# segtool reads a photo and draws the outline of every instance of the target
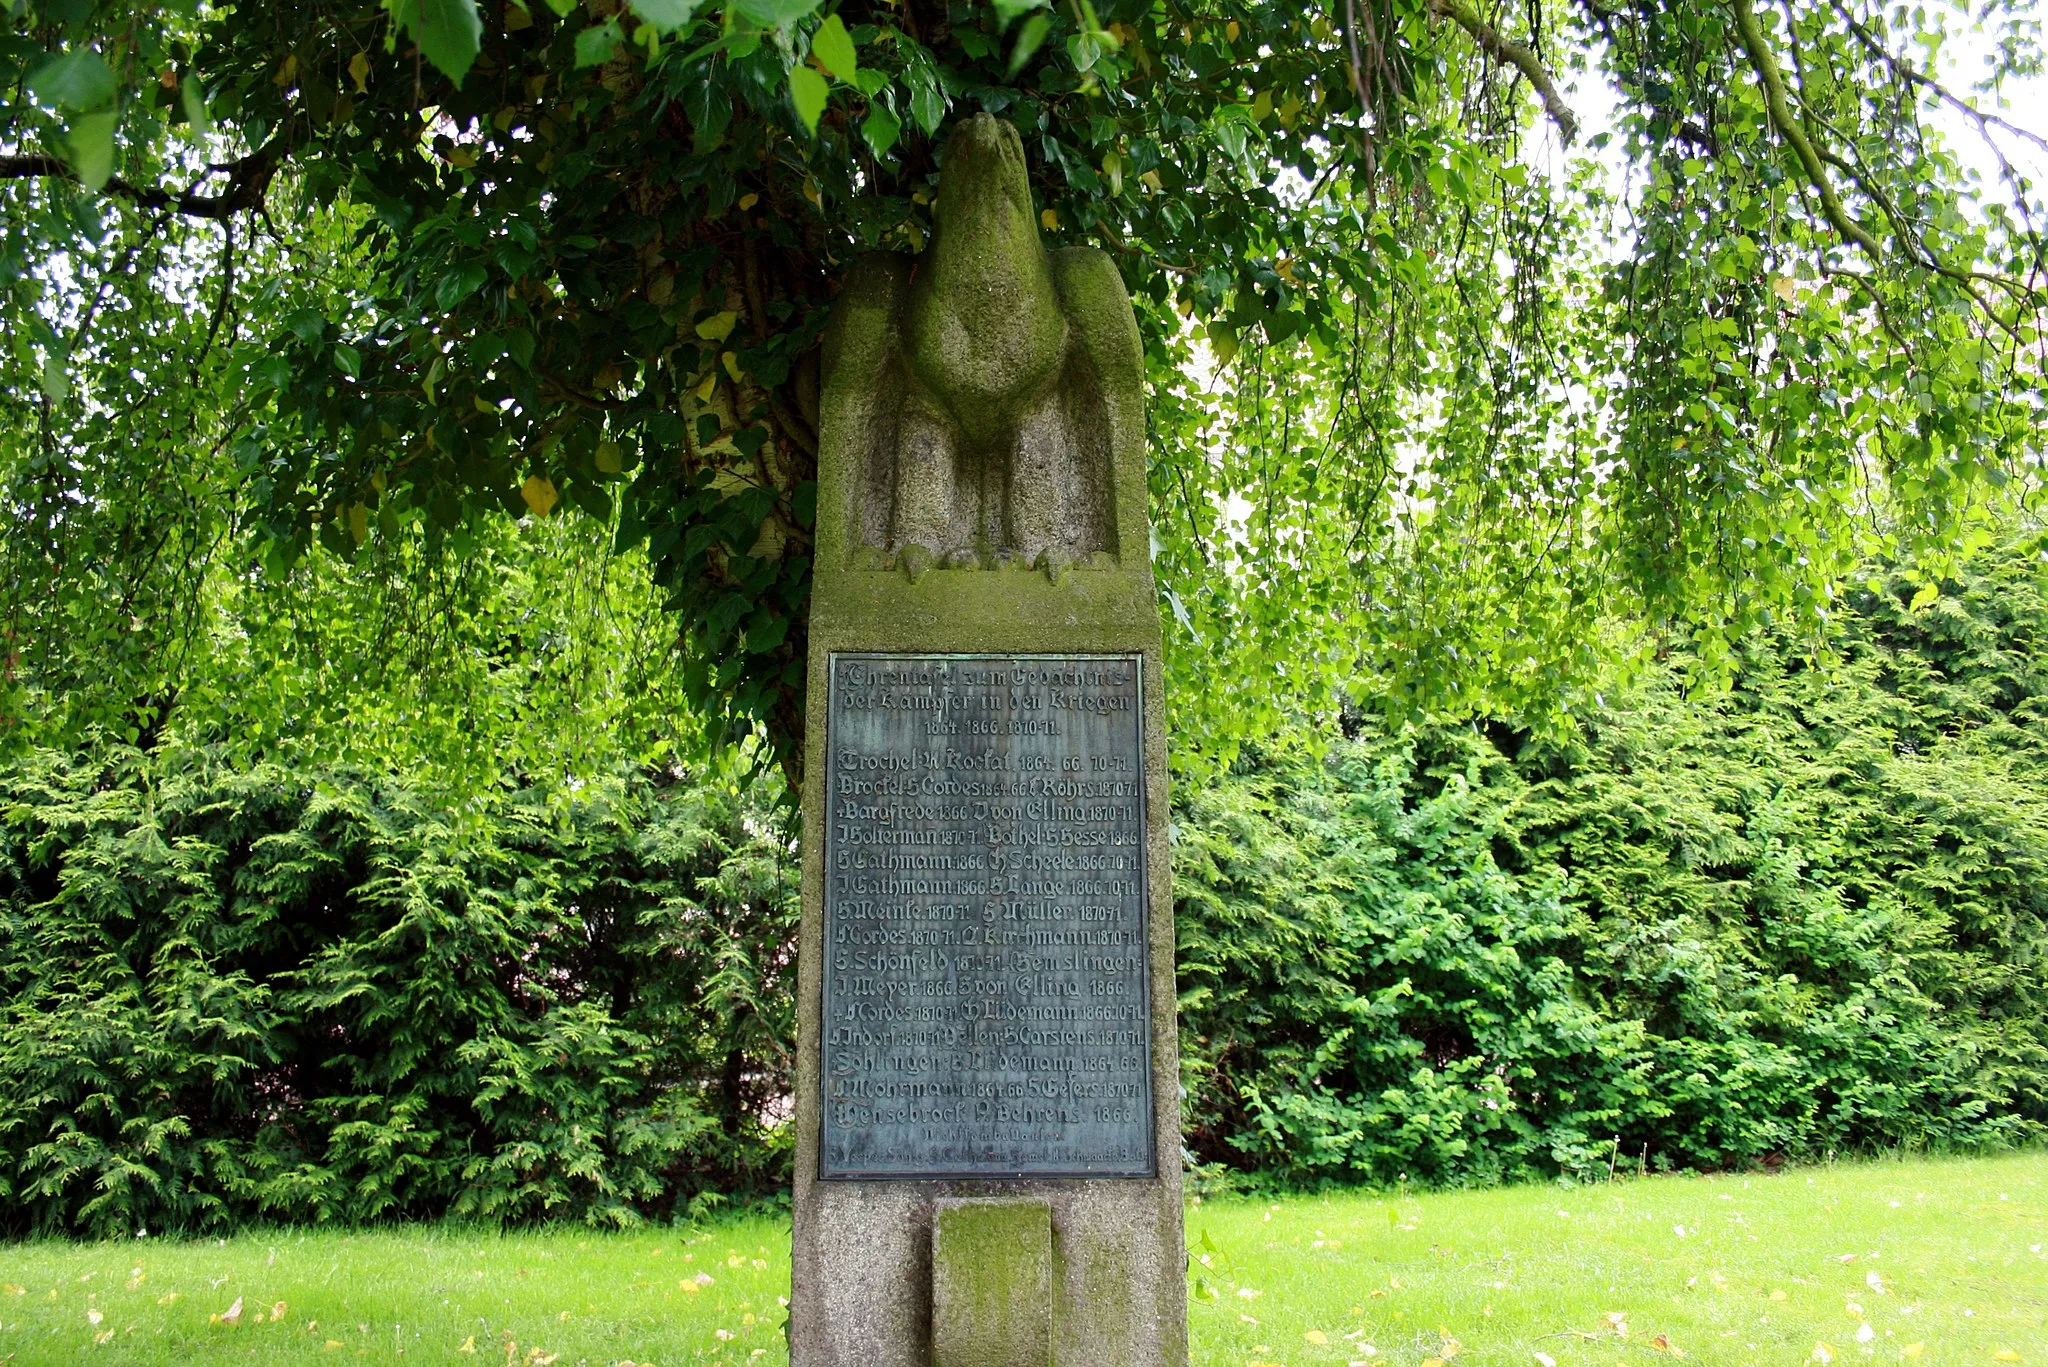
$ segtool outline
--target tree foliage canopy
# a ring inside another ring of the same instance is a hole
[[[1765,617],[1825,618],[1870,542],[1938,567],[1987,508],[2031,487],[2043,401],[2041,195],[2016,169],[1978,185],[1928,120],[1944,108],[2013,156],[2045,145],[1937,81],[1944,17],[1863,0],[1567,0],[1501,8],[1471,0],[1345,0],[1328,12],[1275,3],[1089,0],[348,0],[312,5],[13,0],[0,31],[3,581],[13,620],[5,711],[33,721],[62,691],[36,672],[36,637],[106,640],[110,696],[152,697],[193,603],[188,569],[225,544],[247,583],[280,582],[314,541],[345,557],[380,547],[426,564],[465,553],[481,517],[593,513],[646,553],[686,648],[688,693],[728,732],[761,727],[788,760],[799,733],[816,448],[817,343],[840,271],[857,253],[923,244],[942,127],[964,110],[993,109],[1023,130],[1047,237],[1107,248],[1135,296],[1151,362],[1156,563],[1187,726],[1255,733],[1300,699],[1502,711],[1572,708],[1615,610],[1688,623],[1707,671],[1726,670],[1726,643]],[[2039,65],[2030,19],[2010,0],[1976,15],[1992,46],[1990,81]],[[1616,99],[1612,126],[1585,140],[1564,86],[1572,73]]]

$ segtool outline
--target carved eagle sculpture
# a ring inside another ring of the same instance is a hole
[[[1118,554],[1113,501],[1116,453],[1142,449],[1141,424],[1142,351],[1127,295],[1111,259],[1094,248],[1047,251],[1040,242],[1020,137],[1011,125],[983,112],[961,121],[943,148],[932,243],[920,256],[874,255],[857,262],[838,301],[826,356],[828,386],[851,386],[855,401],[831,405],[854,426],[842,451],[854,462],[849,523],[854,549],[917,578],[935,565],[966,568],[1019,564],[1044,569],[1052,578],[1100,553]]]

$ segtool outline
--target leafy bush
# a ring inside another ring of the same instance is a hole
[[[1685,660],[1672,660],[1565,741],[1537,739],[1497,722],[1383,732],[1365,724],[1320,754],[1254,757],[1215,786],[1179,795],[1176,864],[1189,1144],[1209,1164],[1310,1178],[1470,1182],[1587,1170],[1616,1159],[1712,1167],[1850,1147],[1995,1144],[2048,1134],[2048,610],[2035,559],[2016,553],[1989,557],[1930,605],[1911,607],[1912,584],[1882,579],[1860,595],[1826,662],[1770,639],[1753,640],[1732,691],[1687,697]]]
[[[319,1221],[450,1214],[627,1222],[709,1191],[779,1186],[789,1150],[777,1108],[787,1094],[795,897],[788,830],[731,783],[613,779],[570,793],[502,792],[448,805],[385,778],[225,766],[207,751],[115,748],[93,755],[38,754],[0,779],[0,1226],[106,1234],[167,1226],[198,1229],[250,1218]]]

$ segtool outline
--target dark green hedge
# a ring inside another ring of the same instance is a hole
[[[113,750],[91,758],[45,756],[0,777],[0,1228],[110,1233],[237,1222],[457,1215],[621,1221],[662,1213],[706,1190],[762,1189],[782,1182],[795,898],[785,825],[725,783],[616,782],[435,804],[388,780],[218,768],[205,753]]]
[[[1910,585],[1883,581],[1857,598],[1825,663],[1765,638],[1753,643],[1734,689],[1686,695],[1684,658],[1664,660],[1562,742],[1494,723],[1387,731],[1369,724],[1251,757],[1213,784],[1181,787],[1174,810],[1188,1143],[1205,1166],[1285,1180],[1476,1182],[1593,1171],[1613,1161],[1716,1167],[1852,1148],[2025,1142],[2048,1134],[2048,616],[2036,559],[1994,554],[1932,605],[1909,611]],[[114,1233],[239,1222],[469,1215],[507,1220],[660,1218],[712,1193],[772,1191],[787,1179],[795,863],[786,814],[722,776],[640,777],[436,801],[391,778],[231,767],[201,747],[37,756],[0,773],[0,1229]]]
[[[1668,661],[1565,742],[1539,740],[1497,723],[1385,733],[1365,725],[1320,755],[1249,761],[1225,782],[1180,797],[1177,864],[1189,1144],[1204,1163],[1304,1178],[1467,1182],[1592,1170],[1613,1161],[1710,1167],[1854,1148],[2020,1142],[2048,1134],[2048,622],[2038,559],[2016,553],[1984,558],[1974,577],[1916,613],[1910,583],[1884,580],[1859,595],[1824,664],[1765,639],[1752,643],[1734,691],[1685,696],[1683,660]]]

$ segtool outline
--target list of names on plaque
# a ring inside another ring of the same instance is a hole
[[[1141,656],[833,654],[828,705],[821,1177],[1149,1176],[1154,1170],[1150,1066]]]

